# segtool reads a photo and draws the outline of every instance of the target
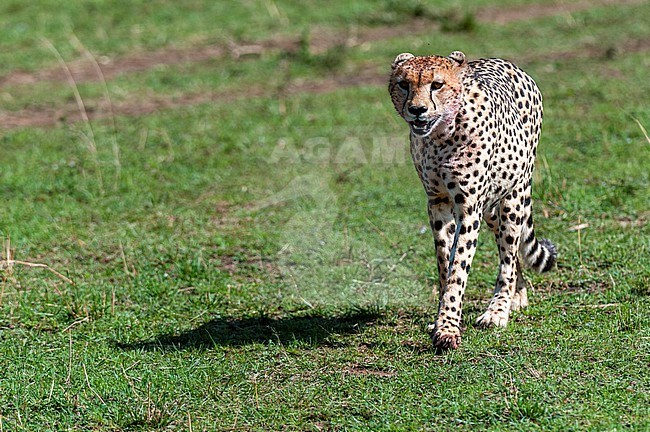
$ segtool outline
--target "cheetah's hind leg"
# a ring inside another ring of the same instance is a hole
[[[516,268],[517,274],[516,288],[515,292],[512,298],[511,309],[512,310],[516,311],[527,307],[529,303],[528,302],[526,281],[524,278],[522,270],[518,259]]]

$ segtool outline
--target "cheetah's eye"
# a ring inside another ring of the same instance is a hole
[[[439,82],[435,81],[431,83],[431,90],[433,91],[438,90],[443,87],[444,83],[443,82]]]
[[[397,82],[397,86],[401,89],[407,91],[409,90],[409,82],[405,80],[401,81],[399,81]]]

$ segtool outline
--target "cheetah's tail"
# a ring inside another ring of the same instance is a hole
[[[553,268],[557,259],[557,251],[555,246],[550,240],[543,238],[538,240],[535,236],[534,230],[531,226],[530,229],[523,238],[523,240],[520,245],[520,254],[524,262],[527,266],[540,273],[547,272]]]

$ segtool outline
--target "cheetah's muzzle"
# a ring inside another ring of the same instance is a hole
[[[427,136],[432,130],[435,125],[439,119],[439,117],[436,117],[432,119],[416,119],[409,122],[410,127],[413,134],[419,136]]]

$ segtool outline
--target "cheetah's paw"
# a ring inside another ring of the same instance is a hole
[[[460,329],[456,328],[452,328],[436,329],[434,325],[430,325],[428,329],[433,332],[432,341],[435,348],[442,350],[457,349],[461,341]]]
[[[509,315],[502,312],[497,312],[488,310],[477,319],[475,323],[477,327],[485,328],[492,327],[506,327],[509,319]]]
[[[526,308],[529,305],[526,290],[515,292],[512,298],[511,306],[511,310],[515,311]]]

